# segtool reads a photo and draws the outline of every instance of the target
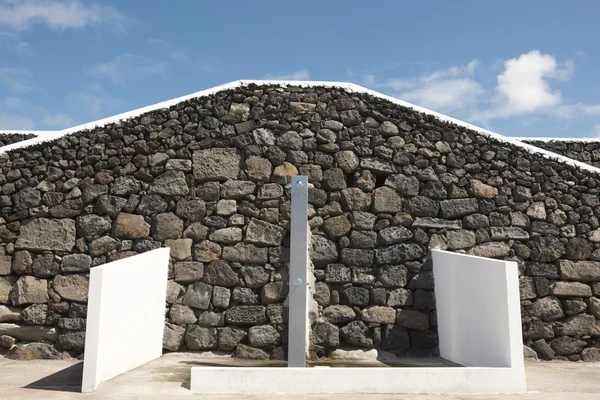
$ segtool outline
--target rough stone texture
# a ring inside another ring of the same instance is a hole
[[[373,344],[373,340],[369,336],[369,330],[367,326],[361,321],[354,321],[340,329],[340,335],[343,340],[348,344],[352,346],[365,347],[370,348]]]
[[[10,295],[10,299],[13,305],[18,306],[39,303],[46,303],[49,299],[48,288],[48,284],[46,280],[37,278],[30,276],[26,276],[19,278],[15,285],[13,290]]]
[[[576,282],[554,282],[550,287],[550,292],[554,295],[560,297],[588,297],[592,296],[592,292],[590,286],[582,283]]]
[[[113,229],[113,233],[116,238],[131,239],[140,239],[149,236],[150,230],[150,224],[145,222],[143,216],[124,213],[119,213],[115,221]]]
[[[36,137],[36,135],[34,134],[11,133],[3,133],[1,134],[0,135],[0,145],[2,146],[6,146],[10,144],[17,143],[26,140],[31,139]]]
[[[272,224],[256,219],[252,219],[247,226],[246,235],[246,242],[267,246],[275,246],[280,245],[283,239],[284,229]]]
[[[218,333],[217,329],[213,328],[207,328],[194,325],[190,325],[187,329],[185,336],[185,340],[187,348],[194,350],[207,350],[216,348],[218,345]]]
[[[406,309],[399,309],[397,314],[396,323],[406,328],[417,330],[425,330],[429,328],[429,315],[425,313],[419,311]]]
[[[85,254],[69,254],[62,258],[61,271],[66,272],[84,272],[89,271],[92,264],[92,259],[89,255]]]
[[[11,352],[26,357],[57,358],[65,346],[73,356],[81,355],[84,323],[68,320],[85,317],[87,274],[91,267],[167,245],[171,250],[164,347],[170,351],[215,348],[245,358],[280,358],[287,339],[287,312],[283,311],[288,289],[290,200],[284,186],[294,174],[310,176],[308,216],[312,239],[308,250],[316,278],[314,299],[321,308],[312,315],[315,353],[325,355],[341,346],[377,347],[399,353],[435,350],[437,339],[430,248],[439,248],[518,262],[520,269],[524,344],[542,358],[594,359],[597,346],[600,287],[600,175],[434,118],[370,96],[334,88],[278,87],[252,85],[188,100],[170,107],[4,154],[0,163],[0,301],[2,318],[18,322],[20,330],[38,326],[55,330],[56,337],[47,343],[24,344],[19,337]],[[600,167],[600,142],[535,142],[535,144]],[[255,334],[250,342],[248,330],[263,326],[274,328],[280,339],[263,347]]]
[[[53,345],[46,343],[29,343],[27,344],[18,344],[12,347],[10,351],[7,353],[6,357],[10,359],[21,360],[32,360],[45,359],[49,360],[69,358],[68,354],[64,355],[58,352]]]
[[[280,335],[274,327],[270,325],[262,325],[260,326],[255,326],[251,327],[248,331],[248,339],[251,346],[256,347],[272,347],[278,344],[280,339]]]
[[[186,331],[184,327],[179,326],[166,322],[165,326],[163,338],[163,348],[170,351],[177,351],[181,348],[184,338]]]
[[[355,319],[356,315],[352,308],[347,306],[339,305],[332,305],[323,309],[323,318],[332,323],[337,324],[341,324],[349,322]]]
[[[560,301],[555,297],[544,297],[534,302],[528,307],[527,312],[543,321],[549,322],[560,318],[564,316]]]
[[[393,307],[374,306],[369,308],[362,310],[361,316],[362,320],[369,323],[384,324],[393,324],[396,319],[396,311]]]
[[[20,340],[35,342],[40,341],[46,341],[55,342],[59,336],[56,328],[52,327],[33,325],[20,324],[4,323],[0,323],[0,335],[5,335],[13,337]]]
[[[239,343],[247,336],[247,332],[242,329],[233,327],[227,327],[219,330],[219,349],[225,351],[229,351],[234,350]]]
[[[560,260],[557,262],[559,269],[561,279],[584,282],[600,281],[600,262],[588,261],[583,261],[575,262],[567,260]]]
[[[73,301],[82,302],[87,302],[89,281],[86,277],[78,275],[66,275],[64,276],[57,276],[53,282],[53,288],[62,298]]]
[[[202,282],[198,282],[188,286],[182,300],[182,303],[198,309],[205,310],[209,308],[209,306],[212,294],[212,286],[206,284]]]
[[[235,357],[240,359],[261,360],[265,360],[269,359],[269,354],[264,351],[263,350],[244,345],[245,344],[239,344],[236,348],[235,353]]]
[[[238,306],[231,308],[225,312],[225,319],[227,323],[234,325],[258,325],[262,324],[266,322],[266,311],[265,307],[261,306]]]
[[[23,249],[35,251],[41,251],[45,250],[70,252],[75,244],[76,234],[75,225],[75,221],[68,219],[54,219],[38,218],[25,223],[21,226],[20,233],[14,246],[18,249]]]
[[[230,179],[237,179],[240,171],[240,167],[241,157],[235,149],[207,149],[198,151],[193,153],[193,171],[194,179],[200,182],[216,180],[219,181]],[[219,159],[219,163],[214,161]]]
[[[340,335],[339,332],[339,328],[335,325],[329,322],[325,321],[320,321],[315,323],[312,329],[312,333],[314,337],[313,343],[317,345],[321,345],[327,347],[334,347],[339,346],[340,342],[339,339]]]
[[[17,322],[23,319],[21,310],[17,308],[8,306],[0,305],[0,322]]]
[[[587,348],[582,351],[582,360],[585,362],[600,362],[600,348]]]

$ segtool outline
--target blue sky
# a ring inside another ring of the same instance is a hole
[[[585,137],[600,136],[600,63],[599,1],[378,1],[247,1],[209,2],[186,0],[166,3],[150,1],[0,0],[0,129],[49,130],[65,128],[240,79],[282,78],[287,79],[349,81],[511,136]]]

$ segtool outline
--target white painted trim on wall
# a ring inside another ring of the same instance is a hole
[[[580,142],[600,142],[600,138],[562,138],[540,137],[515,137],[516,140],[521,141],[530,141],[553,142],[551,141],[560,142],[571,142],[575,143]]]
[[[90,274],[87,321],[82,386],[82,392],[90,392],[96,390],[101,382],[107,380],[162,356],[162,344],[164,329],[164,318],[170,248],[161,248],[92,268]]]
[[[0,130],[0,134],[34,134],[36,135],[59,132],[57,131],[39,131],[19,130]]]
[[[518,147],[528,152],[561,162],[591,172],[600,173],[600,169],[555,153],[532,146],[511,137],[507,137],[431,110],[395,98],[352,83],[344,82],[314,81],[249,80],[238,80],[184,96],[134,110],[52,133],[39,137],[20,142],[0,148],[0,154],[13,150],[34,145],[48,141],[79,131],[92,129],[138,116],[151,111],[167,108],[189,99],[208,96],[221,91],[247,86],[251,84],[264,85],[340,88],[350,92],[367,94],[422,113],[436,117],[440,120],[466,128],[495,139]]]

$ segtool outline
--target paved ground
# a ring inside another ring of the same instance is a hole
[[[98,399],[164,399],[179,398],[188,396],[210,400],[240,399],[251,400],[299,400],[303,399],[326,400],[356,400],[360,399],[379,400],[389,399],[444,400],[497,400],[512,399],[535,400],[600,400],[600,363],[527,362],[526,368],[529,393],[525,395],[468,395],[452,396],[430,395],[339,395],[283,396],[279,395],[267,396],[193,396],[189,391],[190,367],[199,363],[222,363],[227,361],[207,360],[198,355],[177,353],[168,355],[102,384],[98,391],[88,394],[78,393],[81,379],[82,363],[75,361],[14,361],[0,358],[0,399],[75,399],[79,398]]]

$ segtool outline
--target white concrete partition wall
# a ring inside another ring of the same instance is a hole
[[[90,278],[82,387],[82,392],[95,391],[100,383],[162,356],[162,346],[169,257],[170,249],[161,248],[138,255],[95,267],[90,270]]]
[[[506,384],[516,389],[526,390],[521,322],[520,301],[518,275],[518,266],[516,262],[498,260],[437,250],[432,250],[440,356],[446,359],[467,367],[508,368],[515,376]]]
[[[517,263],[443,251],[432,250],[440,354],[443,358],[468,367],[486,367],[523,368],[524,362],[522,342],[518,269]]]

